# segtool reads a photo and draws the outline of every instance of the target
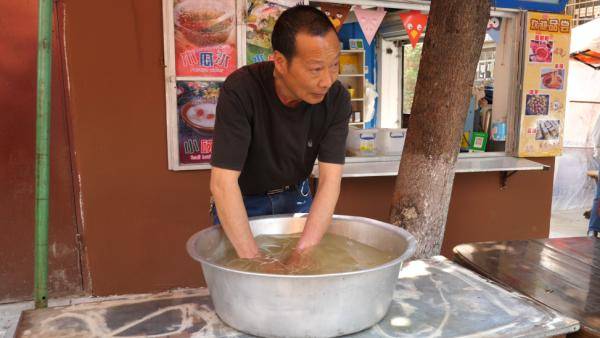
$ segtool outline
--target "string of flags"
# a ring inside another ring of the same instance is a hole
[[[410,11],[401,13],[399,15],[403,23],[403,25],[408,35],[409,40],[413,48],[414,48],[419,41],[420,37],[424,31],[427,23],[428,16],[420,12],[415,10]]]
[[[502,18],[498,17],[491,17],[488,22],[487,27],[486,33],[496,42],[499,42],[501,25],[502,21]]]
[[[386,14],[386,11],[382,8],[379,7],[375,10],[368,9],[364,9],[360,6],[356,6],[354,9],[354,12],[361,28],[364,34],[368,44],[370,45],[374,37]]]
[[[354,6],[343,4],[321,3],[320,8],[328,17],[338,32],[348,17],[351,10],[353,11],[366,39],[368,44],[370,45],[386,14],[384,8],[378,7],[375,9],[366,9],[359,5]],[[399,14],[410,41],[414,49],[420,37],[425,30],[428,16],[416,10],[405,12]]]
[[[351,5],[326,3],[320,3],[321,11],[325,13],[336,29],[338,33],[349,14],[351,7]]]

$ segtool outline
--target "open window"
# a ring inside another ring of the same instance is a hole
[[[509,116],[516,113],[514,104],[517,93],[515,87],[519,65],[518,55],[516,19],[511,16],[494,18],[486,36],[474,77],[473,89],[464,129],[465,135],[461,148],[465,152],[469,151],[504,152],[508,131]],[[409,124],[420,60],[423,47],[423,37],[413,48],[396,12],[388,14],[380,29],[378,41],[378,73],[380,77],[377,86],[380,99],[378,109],[378,128],[411,128]],[[477,147],[472,147],[476,136],[484,137],[483,144],[479,143]]]

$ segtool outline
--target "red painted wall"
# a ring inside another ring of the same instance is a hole
[[[549,171],[521,171],[508,178],[506,189],[500,190],[500,176],[499,172],[473,173],[462,173],[455,176],[442,250],[442,254],[452,259],[452,249],[458,244],[484,241],[518,239],[547,238],[549,233],[552,197],[554,157],[530,159],[551,167]],[[343,178],[341,194],[336,210],[337,213],[368,217],[385,221],[389,220],[390,203],[394,187],[395,177],[376,177],[372,178]]]
[[[0,1],[0,89],[0,195],[0,302],[31,299],[33,291],[34,208],[35,188],[35,150],[37,23],[37,1],[29,0],[14,1]],[[53,35],[54,55],[52,90],[51,142],[49,260],[49,290],[52,297],[82,292],[82,278],[76,241],[77,228],[68,131],[65,110],[62,70],[56,31]]]
[[[76,164],[80,177],[84,238],[94,294],[101,295],[155,291],[188,286],[199,286],[203,284],[200,266],[190,259],[185,250],[186,240],[195,232],[208,225],[209,196],[208,171],[174,172],[167,169],[167,149],[161,1],[135,0],[90,1],[64,0],[65,46],[70,88],[69,112],[71,117]]]

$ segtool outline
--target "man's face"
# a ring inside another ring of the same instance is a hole
[[[276,68],[280,75],[282,81],[290,92],[295,97],[290,99],[299,99],[310,104],[316,104],[322,101],[331,86],[337,80],[340,50],[339,41],[337,35],[334,30],[331,30],[323,36],[314,36],[304,33],[297,33],[295,44],[296,54],[288,61],[281,53],[275,52],[275,62]]]

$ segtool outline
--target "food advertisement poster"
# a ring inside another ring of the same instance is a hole
[[[176,76],[217,77],[226,77],[237,68],[236,27],[236,11],[235,0],[223,0],[219,1],[207,0],[174,0],[173,16],[174,21],[176,70]]]
[[[566,96],[566,88],[569,57],[570,29],[571,18],[567,15],[532,12],[528,12],[527,22],[528,26],[527,37],[525,44],[525,67],[523,83],[523,89],[518,156],[523,157],[533,157],[556,156],[561,154],[564,124]]]
[[[179,165],[194,164],[206,164],[210,163],[212,154],[213,134],[216,115],[216,109],[218,94],[222,84],[220,81],[177,81],[177,128],[179,160]]]
[[[292,0],[274,0],[270,1],[264,0],[248,0],[248,5],[246,21],[246,63],[251,64],[259,62],[271,60],[272,56],[271,35],[276,21],[283,11],[298,4],[302,4],[304,1]]]

